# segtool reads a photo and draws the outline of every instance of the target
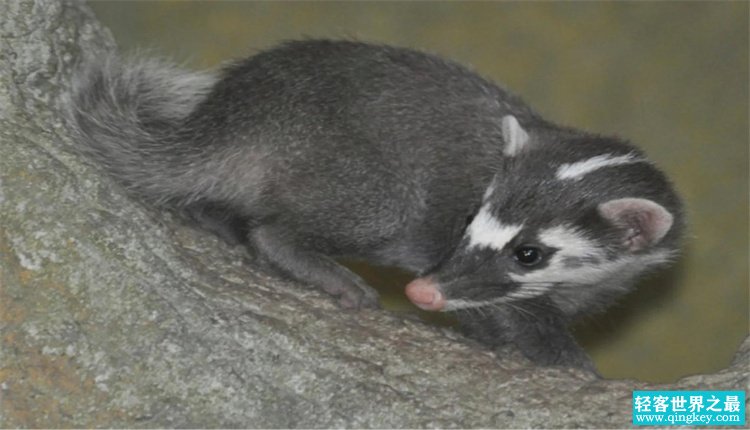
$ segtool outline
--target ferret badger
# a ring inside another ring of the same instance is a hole
[[[357,275],[335,262],[340,256],[408,270],[419,276],[405,288],[410,300],[423,309],[455,312],[469,335],[493,347],[514,344],[536,363],[594,368],[565,328],[572,318],[602,308],[630,289],[637,275],[669,262],[676,255],[683,222],[680,201],[666,177],[637,148],[620,140],[559,126],[540,117],[519,98],[456,63],[413,50],[348,41],[310,40],[290,42],[234,63],[215,74],[189,72],[156,60],[108,58],[88,61],[78,75],[69,100],[70,118],[82,151],[98,161],[131,192],[151,202],[180,209],[230,241],[242,243],[289,277],[325,290],[349,308],[377,306],[378,294]]]

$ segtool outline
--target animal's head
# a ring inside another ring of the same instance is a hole
[[[472,218],[468,220],[463,236],[455,251],[432,272],[411,282],[406,289],[407,296],[419,307],[429,310],[457,310],[506,303],[548,295],[565,314],[572,315],[605,303],[628,290],[635,278],[644,271],[667,263],[675,256],[682,227],[681,205],[669,182],[635,147],[615,139],[553,129],[538,129],[530,136],[512,115],[503,118],[504,160]]]

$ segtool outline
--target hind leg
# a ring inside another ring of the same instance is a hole
[[[269,225],[265,225],[256,228],[249,233],[250,245],[274,266],[293,278],[300,282],[312,284],[326,292],[339,298],[341,306],[347,308],[378,308],[378,293],[358,276],[329,257],[303,248],[287,237],[283,230]]]

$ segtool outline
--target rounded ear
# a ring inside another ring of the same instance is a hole
[[[636,251],[644,249],[656,244],[665,236],[672,226],[674,219],[673,215],[662,206],[648,199],[636,198],[622,198],[608,201],[599,205],[598,210],[599,214],[610,223],[623,229],[624,234],[622,238],[623,245],[631,251]]]
[[[507,115],[502,118],[502,132],[505,145],[503,149],[504,155],[512,157],[518,154],[526,147],[529,142],[529,135],[521,126],[515,116],[511,115]]]

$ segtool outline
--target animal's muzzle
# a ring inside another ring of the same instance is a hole
[[[425,277],[423,278],[418,278],[410,282],[406,287],[405,292],[410,301],[422,309],[432,311],[440,311],[445,307],[446,303],[444,295],[440,290],[438,283],[431,277]]]

